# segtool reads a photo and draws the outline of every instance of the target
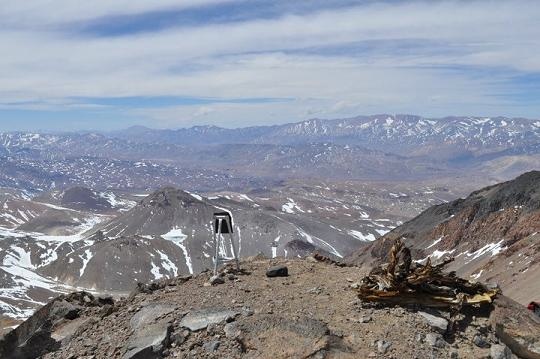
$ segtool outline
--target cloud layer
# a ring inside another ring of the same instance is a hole
[[[227,126],[237,126],[285,122],[313,117],[335,117],[384,112],[403,112],[437,116],[455,114],[476,114],[538,117],[540,92],[540,4],[536,1],[404,1],[370,2],[313,1],[294,6],[291,2],[191,1],[114,1],[85,2],[33,0],[0,4],[0,39],[3,49],[0,61],[0,127],[9,128],[4,122],[16,117],[34,123],[40,118],[43,111],[64,113],[56,123],[63,127],[68,120],[65,111],[75,116],[109,118],[108,127],[123,126],[130,122],[159,127],[211,123]],[[43,119],[41,128],[54,127],[56,121]],[[138,97],[145,106],[137,106]]]

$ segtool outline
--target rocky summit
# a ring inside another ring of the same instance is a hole
[[[0,340],[0,358],[39,358],[46,359],[87,358],[377,358],[536,358],[540,355],[540,319],[512,300],[500,295],[488,306],[463,308],[459,313],[415,305],[401,306],[380,306],[361,301],[357,294],[358,283],[366,273],[357,267],[344,266],[319,256],[302,259],[268,259],[258,256],[241,261],[241,271],[226,265],[218,274],[224,280],[210,285],[211,272],[206,272],[193,276],[182,276],[141,285],[126,298],[97,297],[85,292],[61,296],[40,309],[28,320]],[[288,269],[287,277],[266,277],[267,270],[280,265]]]

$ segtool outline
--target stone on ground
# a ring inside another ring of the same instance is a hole
[[[167,323],[162,322],[149,325],[138,329],[130,338],[126,347],[127,350],[122,359],[152,359],[161,357],[161,353],[168,343],[171,326]]]
[[[490,320],[498,338],[516,355],[522,358],[529,359],[540,359],[540,317],[536,316],[531,312],[523,309],[523,306],[507,297],[500,295],[494,302],[494,308],[490,315]]]
[[[171,330],[171,325],[164,317],[168,314],[174,311],[175,307],[167,303],[152,303],[141,308],[138,312],[134,314],[130,321],[130,326],[133,330],[133,334],[130,337],[126,346],[126,351],[122,359],[151,359],[161,357],[161,353],[168,343]]]
[[[266,272],[266,276],[269,277],[284,277],[288,276],[288,270],[287,266],[283,265],[277,265],[279,266],[274,266],[269,268]]]
[[[496,345],[492,345],[490,349],[490,353],[491,359],[511,359],[512,355],[511,351],[510,350],[506,345],[502,344],[494,344]]]
[[[190,312],[184,316],[180,323],[181,326],[187,328],[192,331],[198,331],[206,328],[210,324],[216,324],[233,318],[240,313],[234,310],[225,309],[207,308],[209,309],[204,309]]]
[[[416,312],[425,319],[427,323],[431,326],[431,328],[442,334],[444,334],[447,330],[448,325],[448,321],[444,318],[437,316],[431,314],[426,312],[420,311]]]

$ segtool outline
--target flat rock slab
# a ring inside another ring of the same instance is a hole
[[[171,329],[170,325],[166,323],[157,323],[148,325],[138,329],[129,339],[123,359],[148,359],[159,358],[161,357],[161,353],[166,346],[168,342]]]
[[[338,339],[330,335],[327,325],[323,322],[315,319],[304,317],[290,319],[273,315],[257,314],[250,317],[243,317],[231,324],[235,328],[228,328],[228,332],[234,333],[243,344],[247,350],[245,358],[307,358],[315,357],[321,353],[331,353],[340,358],[347,358],[355,356],[348,356],[347,349],[341,346]]]
[[[142,308],[131,318],[130,323],[131,328],[135,330],[141,327],[156,321],[157,319],[166,315],[174,311],[176,307],[171,304],[167,303],[153,303],[146,305]]]
[[[151,303],[141,308],[138,312],[134,314],[130,321],[130,325],[134,332],[130,337],[126,346],[126,351],[122,359],[151,359],[161,357],[161,353],[168,343],[171,327],[170,323],[163,317],[175,310],[175,306],[168,303]]]
[[[87,323],[92,321],[92,318],[85,317],[87,318],[79,318],[63,323],[55,328],[50,337],[59,342],[67,338],[69,339],[79,328]]]
[[[529,359],[540,359],[540,318],[518,303],[509,298],[501,295],[494,302],[494,308],[490,316],[490,321],[499,339],[516,355],[522,358]]]
[[[433,329],[442,334],[444,334],[447,330],[448,325],[448,321],[444,318],[427,313],[422,311],[419,311],[416,313],[423,317],[426,321]]]
[[[210,324],[216,324],[233,318],[240,314],[238,311],[227,309],[223,309],[207,308],[209,309],[204,309],[190,312],[184,316],[180,323],[181,326],[187,328],[192,331],[196,331],[204,329]]]

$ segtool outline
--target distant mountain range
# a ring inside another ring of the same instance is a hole
[[[214,126],[196,126],[191,128],[174,130],[157,130],[138,126],[114,133],[113,136],[133,141],[148,143],[156,142],[174,144],[223,144],[240,143],[291,144],[325,142],[355,144],[388,152],[408,150],[413,154],[419,146],[440,145],[465,145],[471,152],[479,147],[501,149],[523,145],[538,144],[540,137],[540,120],[499,117],[492,118],[476,117],[451,117],[432,119],[409,115],[385,115],[361,116],[352,118],[331,120],[312,119],[300,122],[281,125],[249,127],[236,129],[227,129]]]
[[[494,181],[512,178],[522,172],[540,167],[540,120],[509,118],[450,117],[439,119],[431,119],[407,115],[378,115],[332,120],[315,119],[291,124],[228,129],[211,126],[203,126],[174,130],[160,130],[136,127],[110,133],[76,133],[54,134],[24,133],[0,133],[0,164],[4,170],[0,175],[0,185],[40,191],[57,187],[64,188],[80,185],[95,188],[125,188],[154,189],[171,184],[190,190],[233,189],[253,188],[277,185],[281,180],[293,178],[312,178],[342,180],[410,180],[462,176],[471,173],[489,177]]]

